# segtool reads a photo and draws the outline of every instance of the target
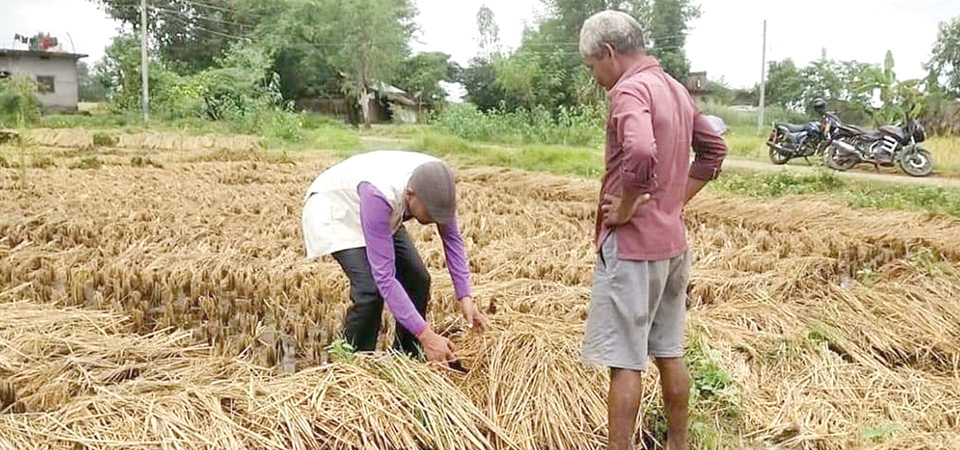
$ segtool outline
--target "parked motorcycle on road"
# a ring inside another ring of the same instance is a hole
[[[827,112],[827,102],[821,98],[816,98],[811,104],[812,108],[820,115],[820,120],[801,125],[775,122],[767,143],[771,162],[777,165],[785,164],[792,159],[801,157],[810,162],[809,157],[814,156],[820,161],[831,140],[833,129],[841,123],[834,114]]]
[[[925,139],[924,129],[916,120],[910,119],[904,124],[896,126],[882,126],[875,130],[869,130],[854,125],[838,124],[824,154],[824,160],[829,167],[842,171],[848,170],[858,164],[865,163],[873,164],[877,168],[898,166],[903,172],[915,177],[929,176],[932,172],[934,162],[931,154],[920,145]]]
[[[773,164],[782,165],[796,158],[803,158],[810,162],[809,158],[813,156],[819,160],[823,155],[825,150],[829,144],[834,120],[831,115],[823,115],[819,122],[814,121],[803,125],[798,125],[786,123],[774,123],[773,129],[768,139],[769,157]]]

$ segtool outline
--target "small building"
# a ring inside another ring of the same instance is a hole
[[[38,98],[45,109],[61,111],[74,111],[78,110],[79,86],[77,62],[88,55],[49,51],[0,49],[0,78],[21,74],[26,74],[34,78],[38,86]]]
[[[412,95],[394,86],[381,82],[372,82],[368,84],[369,93],[368,108],[371,123],[416,123],[423,120],[426,115],[432,110],[432,105],[422,102],[417,95]],[[300,98],[296,100],[296,107],[301,110],[311,111],[343,119],[353,124],[359,124],[363,122],[362,117],[361,106],[342,96],[328,95],[324,97],[310,98]]]
[[[707,84],[707,72],[703,71],[704,72],[690,72],[685,79],[683,83],[686,88],[691,95],[693,97],[699,101],[706,101],[711,93]]]

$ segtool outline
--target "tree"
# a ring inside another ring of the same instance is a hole
[[[664,70],[680,81],[684,80],[689,72],[689,62],[686,57],[684,49],[689,21],[700,16],[700,9],[688,0],[654,0],[652,14],[646,35],[648,41],[651,46],[651,53],[657,56]]]
[[[540,23],[540,29],[556,42],[573,44],[573,50],[577,49],[576,45],[579,41],[579,32],[585,20],[595,13],[611,9],[625,12],[635,18],[642,24],[650,24],[651,14],[650,0],[541,0],[548,11],[548,16]]]
[[[77,65],[78,75],[78,95],[80,101],[91,102],[101,102],[107,100],[107,85],[104,80],[95,73],[91,73],[90,67],[85,63],[81,61]]]
[[[494,64],[490,59],[478,57],[471,59],[467,68],[463,70],[461,81],[468,93],[465,99],[475,104],[481,111],[486,112],[497,108],[504,97],[502,90],[497,86],[496,71]]]
[[[636,4],[646,4],[645,0],[623,1],[593,0],[583,1],[561,0],[543,0],[550,13],[536,25],[525,30],[519,47],[511,55],[494,57],[492,63],[494,69],[496,90],[488,90],[487,94],[498,93],[500,97],[488,103],[499,105],[511,110],[521,108],[529,111],[541,106],[555,112],[560,105],[573,106],[594,92],[592,79],[585,77],[583,63],[578,52],[579,31],[584,20],[594,13],[611,8],[629,9]]]
[[[297,70],[305,72],[313,69],[306,63],[322,61],[336,72],[341,90],[349,100],[360,107],[364,124],[369,127],[371,119],[368,107],[373,95],[369,89],[377,83],[386,83],[395,80],[402,63],[410,52],[409,43],[416,28],[413,20],[417,12],[410,0],[304,0],[291,3],[276,23],[263,24],[257,32],[275,52],[296,51],[300,59]]]
[[[439,83],[442,81],[454,83],[459,80],[461,70],[459,66],[450,60],[450,55],[440,52],[428,52],[416,54],[402,63],[395,78],[397,86],[427,102],[442,102],[446,97],[446,92]]]
[[[589,16],[604,10],[613,9],[626,12],[645,25],[652,52],[660,57],[665,68],[679,78],[683,78],[690,67],[682,51],[685,41],[686,23],[698,15],[700,11],[688,0],[542,0],[547,12],[535,25],[525,30],[519,47],[509,55],[490,57],[488,52],[482,52],[480,57],[473,60],[464,73],[464,83],[469,94],[468,98],[477,103],[482,111],[502,105],[509,109],[523,108],[530,110],[541,106],[557,114],[562,106],[567,107],[584,104],[598,104],[605,101],[605,97],[593,81],[579,54],[579,33],[583,23]],[[490,35],[492,13],[482,9],[478,14],[478,26],[481,36]],[[490,84],[491,74],[496,82]],[[655,8],[660,20],[655,19]]]
[[[113,38],[110,45],[105,48],[105,56],[95,67],[98,77],[102,79],[108,87],[108,96],[113,104],[120,109],[126,109],[133,110],[139,107],[141,83],[140,68],[140,40],[138,36],[128,33],[124,33]],[[153,75],[155,71],[151,70],[149,74]],[[152,61],[150,69],[154,69]]]
[[[930,72],[928,87],[938,87],[942,86],[946,93],[955,97],[960,97],[960,15],[948,22],[940,22],[938,36],[934,44],[931,58],[924,67]]]
[[[181,73],[190,73],[199,71],[214,65],[216,58],[221,57],[231,44],[253,29],[253,24],[243,22],[250,17],[261,17],[252,13],[248,16],[238,11],[239,2],[230,0],[204,0],[200,2],[193,0],[150,0],[148,12],[148,31],[151,41],[163,61],[171,68]],[[141,23],[140,0],[89,0],[99,4],[112,17],[138,31]]]
[[[488,58],[495,54],[499,54],[500,50],[499,27],[496,22],[494,14],[486,5],[482,5],[479,9],[476,16],[478,31],[478,37],[477,41],[481,52],[481,57]]]
[[[798,111],[803,109],[804,95],[808,82],[792,60],[788,58],[782,61],[770,61],[768,69],[768,79],[766,85],[766,101],[770,104]]]
[[[872,93],[878,91],[880,100],[883,104],[878,109],[868,105],[865,109],[870,112],[876,125],[902,122],[907,119],[917,119],[923,114],[924,100],[919,88],[922,80],[914,80],[898,81],[894,69],[894,59],[891,51],[887,51],[882,70],[876,68],[868,73],[866,82],[860,87],[860,91]]]

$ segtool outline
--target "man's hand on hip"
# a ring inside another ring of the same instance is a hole
[[[616,226],[621,225],[629,221],[640,207],[650,201],[650,194],[643,194],[639,196],[631,202],[623,202],[620,197],[608,194],[603,197],[601,205],[601,212],[604,224],[608,226]]]

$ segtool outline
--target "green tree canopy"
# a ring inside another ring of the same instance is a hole
[[[409,43],[416,28],[414,21],[417,12],[410,0],[286,0],[287,6],[276,20],[261,24],[255,33],[257,41],[268,47],[278,58],[278,66],[286,73],[284,77],[289,90],[291,84],[301,84],[295,88],[303,93],[309,87],[318,90],[332,80],[353,104],[366,105],[370,95],[369,87],[376,83],[390,83],[396,81],[403,63],[410,53]],[[369,114],[363,109],[364,122],[369,124]],[[319,70],[320,74],[310,74]]]
[[[934,86],[929,86],[935,88],[942,86],[949,95],[960,97],[960,15],[949,21],[941,22],[939,26],[938,37],[934,44],[931,58],[925,66],[930,73],[929,79]]]
[[[148,7],[148,31],[151,43],[164,62],[173,69],[181,73],[192,73],[213,66],[217,58],[224,55],[230,44],[241,38],[253,29],[252,19],[261,15],[248,13],[243,2],[231,0],[150,0]],[[140,0],[89,0],[98,4],[112,17],[138,31],[141,23]]]
[[[425,52],[412,56],[402,63],[395,77],[397,87],[402,89],[413,95],[418,95],[424,102],[442,102],[446,96],[446,91],[441,87],[440,82],[455,82],[460,80],[462,69],[454,62],[450,61],[450,55],[440,52]]]
[[[579,53],[579,31],[587,17],[604,10],[613,9],[626,12],[645,25],[649,51],[660,59],[665,69],[682,81],[690,69],[683,50],[688,22],[699,15],[699,11],[690,0],[542,0],[547,13],[537,23],[525,30],[519,47],[507,56],[485,48],[464,72],[463,82],[469,94],[468,98],[476,103],[482,111],[503,105],[507,110],[520,108],[530,110],[540,107],[559,112],[559,107],[601,103],[605,100],[602,90],[598,89]],[[478,14],[478,29],[482,42],[494,41],[489,37],[496,28],[492,13],[482,7]]]

